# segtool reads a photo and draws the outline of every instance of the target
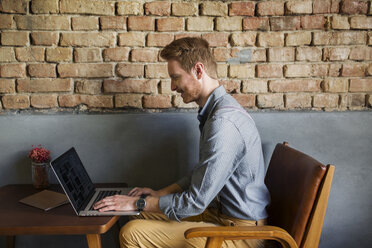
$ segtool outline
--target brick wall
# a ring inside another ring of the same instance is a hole
[[[348,110],[371,109],[372,105],[372,15],[371,1],[337,0],[271,1],[141,1],[47,0],[1,0],[0,5],[0,28],[1,32],[0,63],[0,113],[23,111],[70,111],[76,109],[90,111],[114,111],[146,109],[155,110],[195,108],[194,104],[185,105],[179,95],[171,93],[166,64],[159,56],[159,51],[172,40],[186,36],[203,37],[209,41],[218,62],[218,75],[226,89],[247,109],[314,110]]]

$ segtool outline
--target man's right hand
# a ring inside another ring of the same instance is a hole
[[[151,189],[152,188],[146,188],[146,187],[144,188],[136,187],[132,189],[128,194],[128,196],[140,196],[144,194],[147,195],[160,197],[161,196],[158,192]]]

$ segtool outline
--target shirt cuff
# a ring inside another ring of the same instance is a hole
[[[160,209],[169,219],[178,221],[179,222],[180,222],[179,218],[176,215],[173,208],[173,200],[174,194],[170,194],[160,197],[159,202],[159,207]]]

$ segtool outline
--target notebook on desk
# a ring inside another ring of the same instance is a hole
[[[63,194],[56,192],[48,190],[43,190],[43,191],[33,194],[20,200],[19,201],[19,202],[47,211],[54,208],[62,205],[68,203],[68,200],[65,194]]]
[[[53,171],[67,196],[76,214],[80,216],[91,216],[134,215],[138,215],[140,211],[114,211],[100,212],[93,209],[93,205],[101,199],[107,196],[115,195],[119,194],[124,195],[129,194],[130,188],[95,188],[75,149],[73,147],[51,162],[51,166]]]

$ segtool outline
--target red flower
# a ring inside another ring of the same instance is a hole
[[[46,149],[40,145],[38,145],[38,146],[34,148],[29,152],[28,157],[34,162],[38,163],[42,163],[49,162],[50,160],[50,151]]]

